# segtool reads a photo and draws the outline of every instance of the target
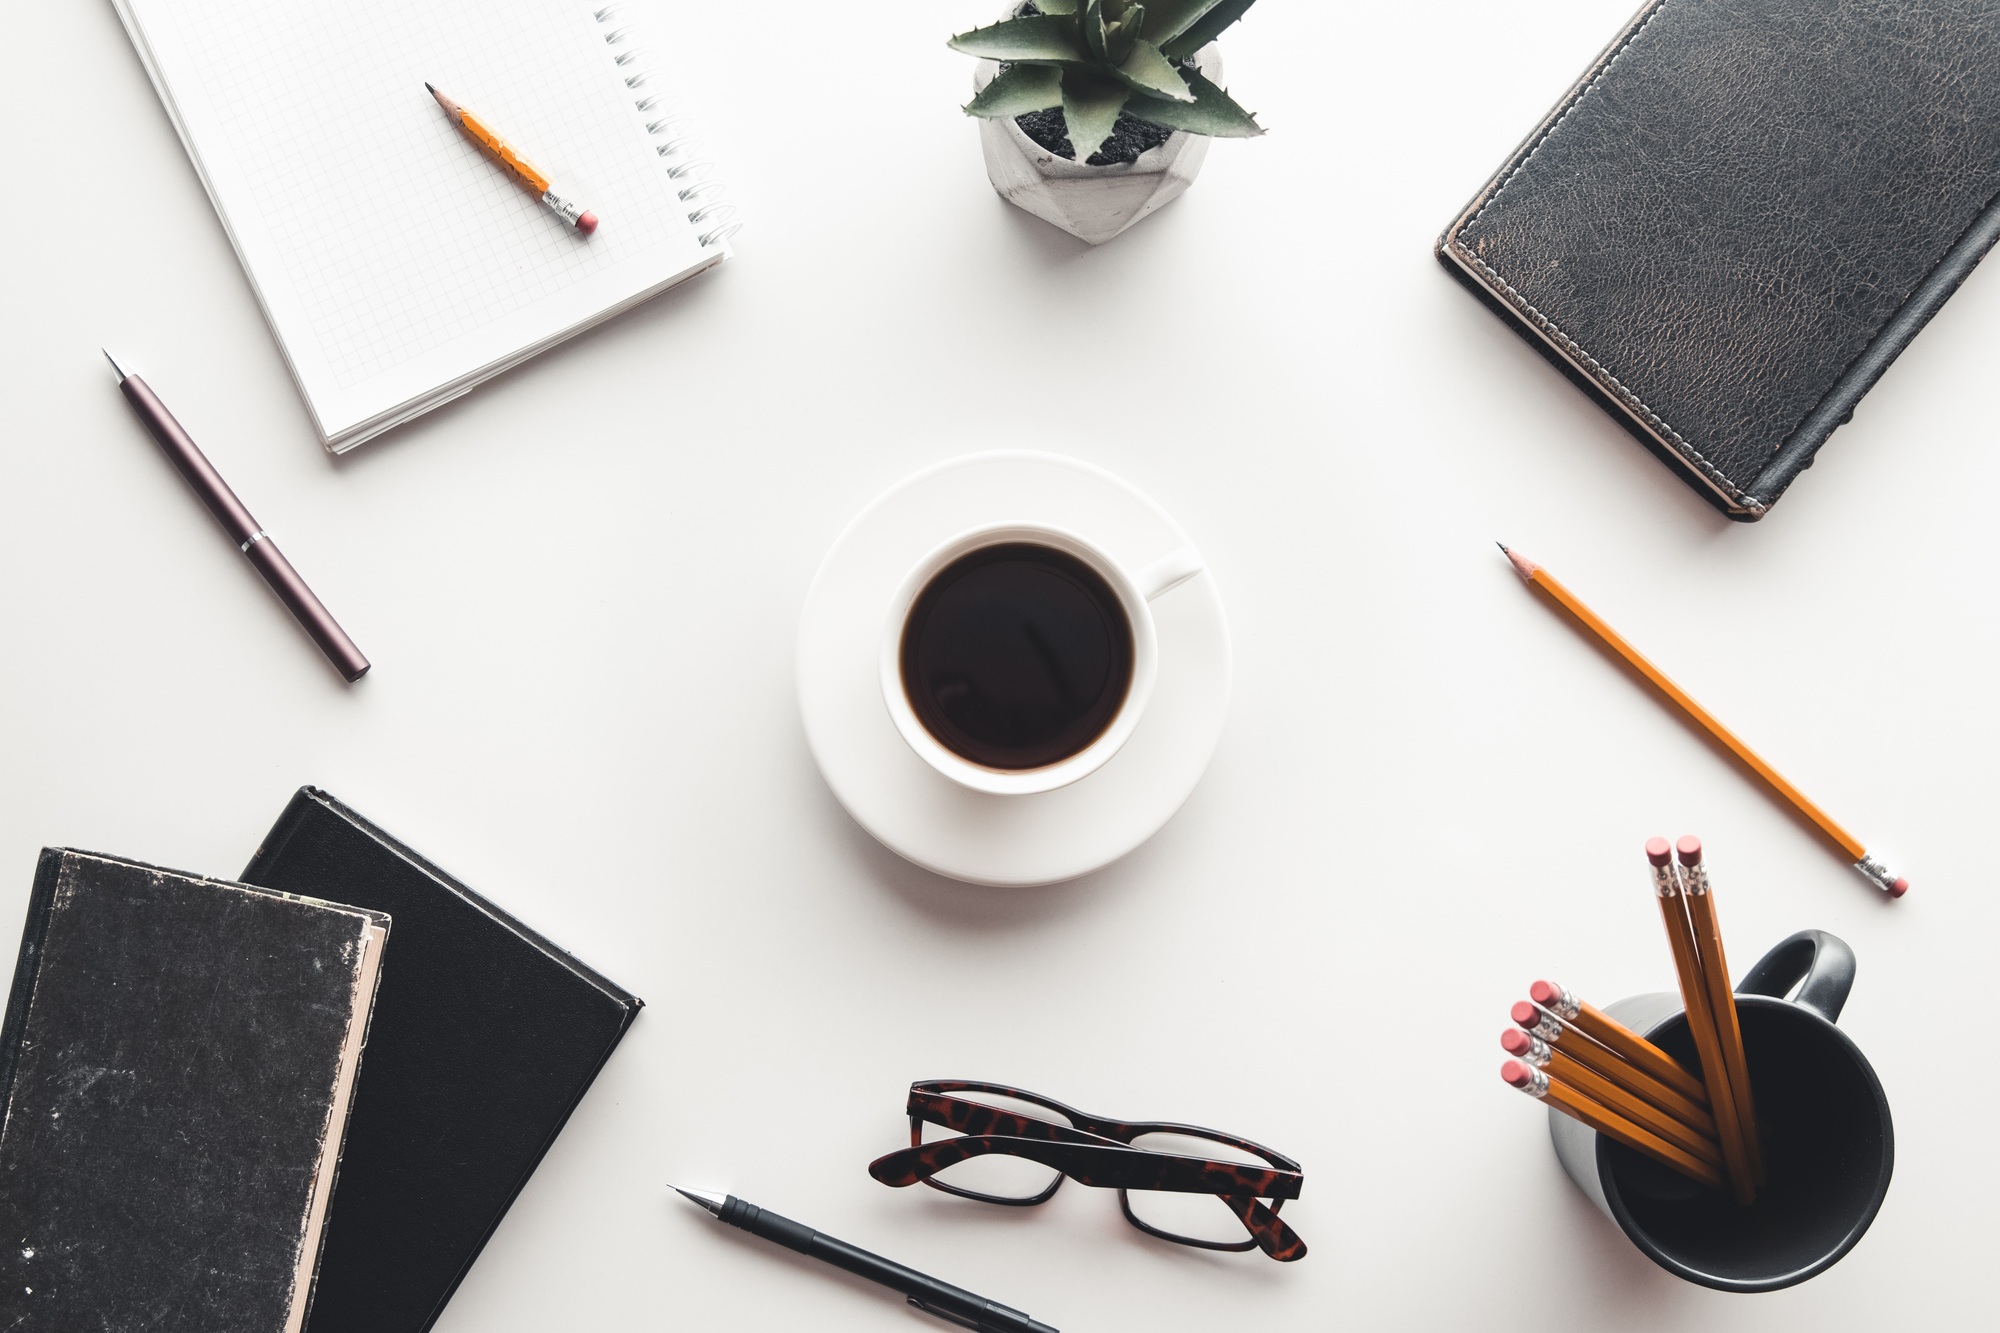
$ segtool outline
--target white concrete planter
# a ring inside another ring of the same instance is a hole
[[[983,155],[991,183],[1002,198],[1093,245],[1107,241],[1183,193],[1194,182],[1208,151],[1209,138],[1177,131],[1158,147],[1143,152],[1134,162],[1095,167],[1057,156],[1031,140],[1010,117],[978,120]],[[1222,61],[1213,43],[1197,54],[1197,69],[1213,83],[1222,84]],[[983,90],[1000,71],[997,62],[981,60],[974,75],[975,92]]]

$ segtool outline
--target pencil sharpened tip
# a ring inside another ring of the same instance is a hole
[[[1496,543],[1520,576],[1525,580],[1531,581],[1540,567],[1534,562],[1514,551],[1503,543]]]
[[[119,365],[106,348],[101,350],[121,383],[129,376]]]

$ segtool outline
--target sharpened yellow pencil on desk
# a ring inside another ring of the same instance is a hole
[[[1502,544],[1496,543],[1526,583],[1538,588],[1647,679],[1833,841],[1853,861],[1855,869],[1892,898],[1900,898],[1909,888],[1907,879],[1894,874],[1859,841],[1809,799],[1568,590],[1543,567]]]
[[[553,191],[551,178],[530,163],[497,133],[472,113],[426,81],[425,87],[452,121],[469,138],[489,154],[517,180],[538,197],[541,203],[569,223],[584,236],[592,234],[598,226],[597,216]]]

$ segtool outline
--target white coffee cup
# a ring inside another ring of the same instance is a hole
[[[1012,521],[982,526],[959,534],[936,547],[911,569],[891,601],[881,643],[879,670],[884,702],[901,736],[922,759],[946,777],[976,791],[1001,795],[1029,794],[1054,790],[1082,779],[1106,763],[1128,741],[1148,703],[1157,673],[1157,635],[1149,602],[1203,571],[1205,566],[1193,546],[1179,548],[1132,573],[1102,549],[1071,531],[1030,521]],[[1000,769],[983,766],[947,748],[923,725],[909,699],[902,677],[902,639],[915,600],[939,573],[961,558],[985,547],[1023,542],[1048,547],[1077,559],[1096,572],[1114,592],[1132,631],[1133,651],[1130,681],[1121,707],[1101,733],[1085,748],[1055,763],[1029,769]]]

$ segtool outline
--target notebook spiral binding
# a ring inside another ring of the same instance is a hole
[[[700,155],[701,143],[693,133],[693,122],[667,94],[656,90],[645,47],[636,43],[641,33],[637,25],[621,21],[624,4],[612,3],[593,10],[593,19],[604,28],[603,36],[626,87],[634,94],[634,107],[646,120],[645,126],[687,212],[688,223],[700,229],[698,240],[704,248],[722,244],[743,227],[736,208],[723,197],[727,188],[714,175],[714,163]]]

